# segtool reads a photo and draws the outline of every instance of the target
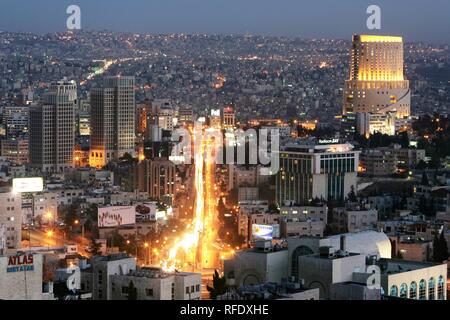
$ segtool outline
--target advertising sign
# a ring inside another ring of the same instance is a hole
[[[139,221],[155,221],[156,219],[156,213],[157,209],[156,207],[156,203],[142,203],[144,204],[140,204],[135,207],[136,216]]]
[[[273,233],[275,228],[271,225],[265,225],[253,224],[252,227],[252,236],[254,240],[272,240],[274,237]]]
[[[13,193],[18,193],[35,192],[39,192],[43,191],[43,178],[39,177],[35,177],[37,178],[17,178],[13,179]]]
[[[124,225],[131,225],[136,223],[136,214],[134,206],[114,206],[112,207],[104,207],[98,209],[98,225],[100,228],[117,227]]]
[[[34,271],[34,263],[33,254],[26,254],[24,255],[10,256],[8,259],[7,273],[12,273],[28,271]]]

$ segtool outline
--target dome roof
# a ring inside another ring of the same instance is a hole
[[[391,258],[391,243],[388,237],[385,233],[381,232],[373,231],[362,231],[364,232],[350,233],[339,235],[331,236],[320,241],[320,246],[329,246],[339,250],[340,248],[341,236],[346,236],[346,251],[353,253],[358,253],[369,256],[370,255],[376,255],[380,258]]]

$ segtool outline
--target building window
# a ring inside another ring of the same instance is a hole
[[[174,300],[175,300],[175,285],[176,284],[172,283],[171,288],[171,299]]]
[[[444,291],[445,282],[443,276],[440,276],[438,279],[438,286],[437,290],[438,296],[438,300],[445,300],[445,296]]]
[[[435,280],[432,276],[429,281],[428,292],[428,300],[435,300]]]
[[[98,272],[98,284],[101,285],[102,285],[102,279],[103,281],[102,272],[101,270],[99,271]]]
[[[196,285],[196,292],[200,292],[200,285]]]
[[[400,298],[406,299],[408,296],[408,289],[407,284],[403,283],[400,288]]]
[[[127,295],[129,292],[129,287],[125,286],[122,286],[121,290],[122,294],[123,295]]]
[[[413,281],[413,283],[412,281],[410,285],[410,289],[409,298],[412,299],[417,299],[417,283]]]
[[[146,296],[151,297],[152,297],[154,293],[153,294],[153,289],[146,289]]]
[[[422,279],[419,284],[419,300],[426,300],[426,281],[423,279]]]
[[[398,287],[395,285],[393,285],[390,290],[390,296],[397,297],[398,297]]]
[[[190,293],[189,288],[190,287],[186,287],[186,294],[189,294]]]

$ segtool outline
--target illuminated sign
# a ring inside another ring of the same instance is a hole
[[[39,177],[37,178],[17,178],[13,179],[13,193],[38,192],[44,191],[43,190],[43,178]]]
[[[274,237],[273,232],[274,234],[274,227],[270,225],[265,225],[253,224],[252,227],[252,236],[254,240],[272,240]]]
[[[211,112],[211,116],[216,117],[220,117],[220,109],[212,109]]]
[[[329,139],[325,140],[319,140],[319,144],[335,144],[339,143],[339,139]]]
[[[136,223],[136,214],[135,207],[130,206],[126,207],[118,206],[113,207],[106,207],[98,209],[98,226],[102,228],[113,227],[118,227],[124,225],[131,225]]]
[[[160,210],[156,211],[156,220],[167,220],[166,217],[166,211],[165,211]]]
[[[34,262],[33,255],[29,254],[27,255],[10,256],[8,260],[7,273],[12,273],[28,271],[34,271]]]

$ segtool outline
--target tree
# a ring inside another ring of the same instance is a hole
[[[416,164],[416,169],[419,170],[423,170],[427,169],[428,166],[426,162],[422,160],[421,159],[417,165]]]
[[[114,232],[107,240],[107,246],[110,247],[118,247],[120,251],[125,251],[126,247],[126,243],[124,238],[117,232]]]
[[[128,288],[128,300],[137,300],[137,289],[132,281],[130,281]]]
[[[444,261],[448,260],[449,256],[448,246],[444,236],[444,232],[441,232],[439,238],[436,231],[435,236],[433,242],[433,261],[438,263],[442,263]]]
[[[404,131],[406,132],[401,132],[399,135],[399,142],[402,148],[407,149],[405,148],[409,148],[410,144],[409,135],[408,137],[408,132]]]
[[[429,186],[430,184],[429,185],[429,180],[427,175],[425,171],[424,171],[422,175],[421,181],[421,185],[424,186]]]
[[[398,251],[394,258],[397,259],[402,260],[404,259],[403,255],[401,251]]]
[[[101,243],[97,242],[93,240],[92,241],[91,245],[92,253],[95,256],[101,255],[101,245],[102,247]]]
[[[351,190],[348,195],[348,201],[351,202],[357,202],[358,200],[357,196],[355,192],[354,186],[352,184],[351,189]]]
[[[444,232],[441,232],[439,239],[439,241],[438,241],[442,256],[441,255],[442,261],[444,261],[448,260],[449,256],[449,251],[448,247],[447,242],[444,236]]]
[[[270,204],[268,208],[269,210],[269,212],[274,213],[280,213],[280,209],[278,208],[277,204],[273,203],[271,204]]]
[[[213,287],[207,286],[207,289],[210,294],[210,298],[215,301],[219,295],[224,295],[227,291],[226,279],[225,276],[221,277],[220,276],[216,269],[213,278]]]

